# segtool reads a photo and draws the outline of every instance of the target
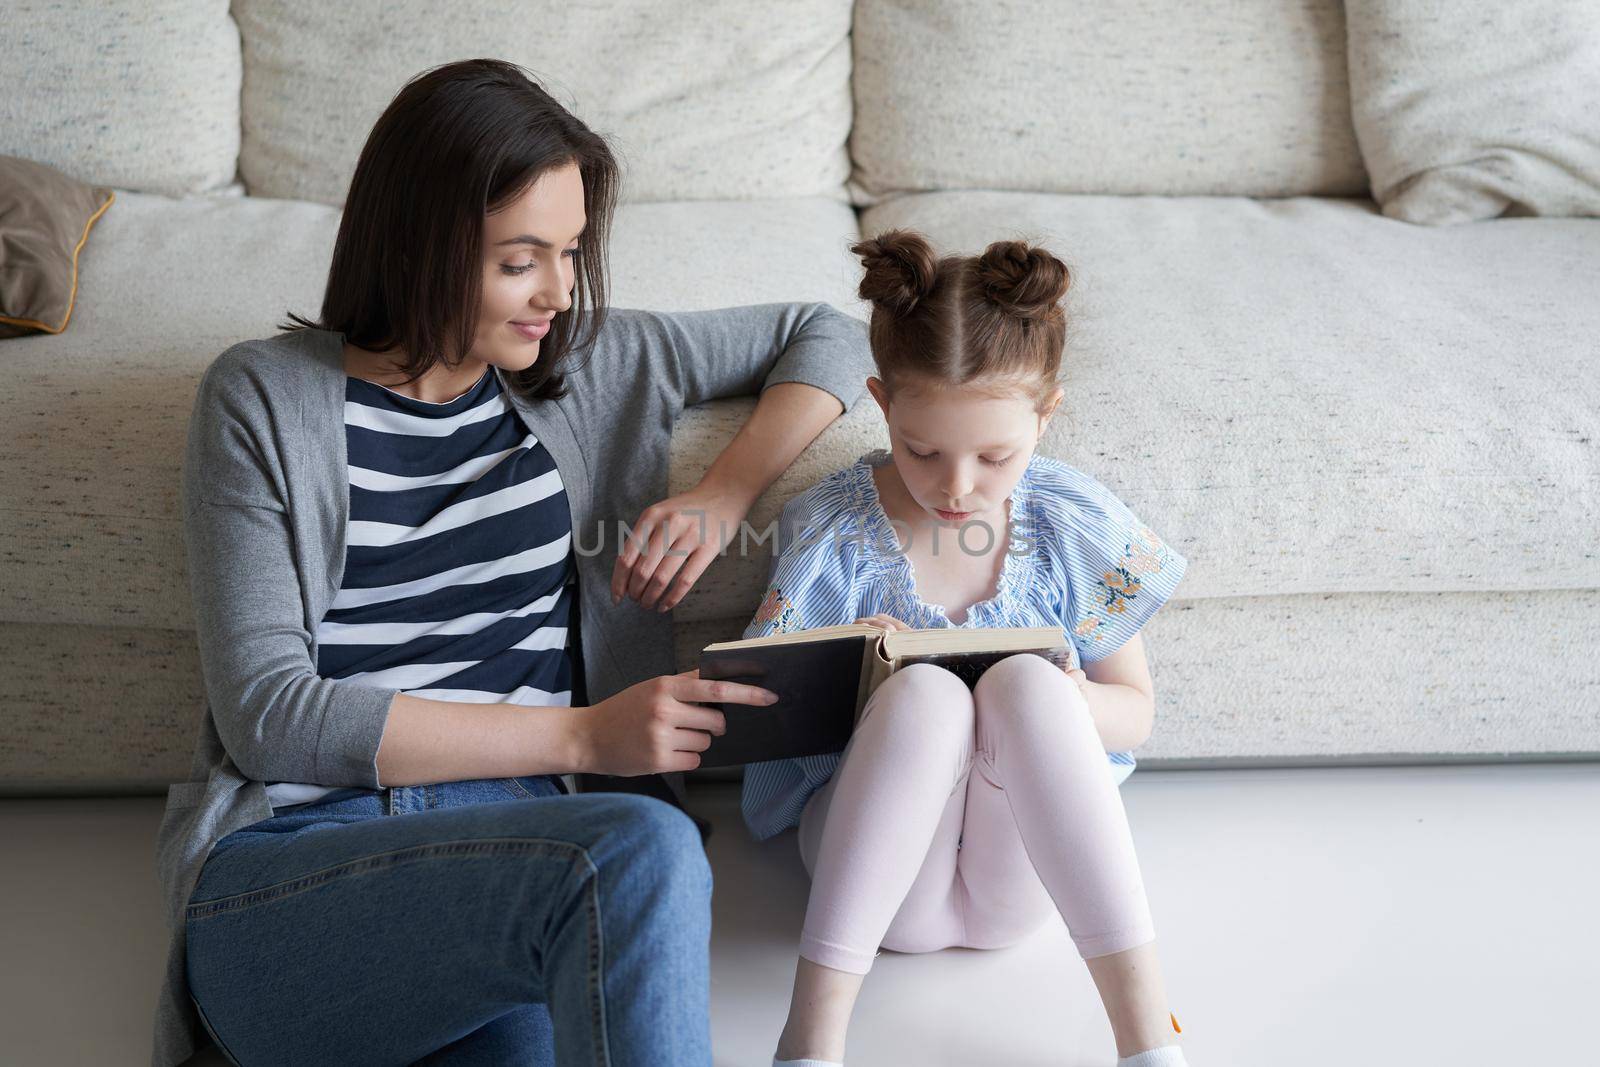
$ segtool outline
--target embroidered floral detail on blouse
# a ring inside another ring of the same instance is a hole
[[[798,628],[799,619],[792,600],[783,596],[779,588],[774,585],[769,588],[755,615],[755,623],[764,629],[769,628],[768,633],[784,633]]]
[[[1105,572],[1099,583],[1101,590],[1099,606],[1105,611],[1091,610],[1074,629],[1077,636],[1103,640],[1104,634],[1100,632],[1108,623],[1106,616],[1124,613],[1129,603],[1138,596],[1141,586],[1140,577],[1158,573],[1169,559],[1169,551],[1156,533],[1147,526],[1141,525],[1129,533],[1121,558],[1112,569]]]

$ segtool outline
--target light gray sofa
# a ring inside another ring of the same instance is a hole
[[[958,250],[1016,233],[1046,241],[1074,267],[1065,405],[1044,450],[1100,477],[1191,561],[1186,581],[1146,634],[1159,694],[1155,735],[1138,753],[1144,765],[1595,757],[1600,738],[1600,219],[1526,216],[1433,227],[1387,218],[1373,200],[1352,115],[1345,11],[1339,0],[1102,4],[799,0],[762,7],[733,0],[606,6],[547,4],[183,0],[74,9],[20,2],[0,78],[0,152],[42,160],[119,192],[82,255],[78,305],[67,333],[0,342],[9,387],[0,392],[0,788],[9,793],[159,792],[185,777],[202,696],[176,504],[185,427],[202,368],[234,341],[270,334],[287,310],[316,311],[350,169],[371,121],[408,76],[448,59],[491,54],[525,64],[615,142],[629,169],[613,247],[616,305],[684,309],[780,300],[824,300],[861,315],[848,245],[862,233],[909,225]],[[720,561],[677,612],[684,663],[705,640],[736,634],[757,602],[760,560]],[[751,521],[764,525],[792,494],[883,440],[870,403],[832,428],[758,504]],[[727,400],[689,412],[674,437],[673,487],[690,486],[751,405]]]

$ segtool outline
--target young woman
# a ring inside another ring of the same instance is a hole
[[[295,319],[279,336],[232,346],[207,369],[197,394],[184,469],[185,534],[207,700],[190,781],[172,787],[157,849],[173,935],[156,1027],[155,1064],[179,1064],[207,1034],[235,1063],[443,1063],[708,1064],[709,871],[695,826],[680,809],[643,795],[571,793],[569,774],[641,775],[692,769],[723,718],[700,702],[769,703],[766,691],[673,674],[668,616],[761,491],[856,396],[869,356],[862,325],[823,305],[771,305],[689,314],[606,311],[605,254],[618,174],[607,146],[513,65],[484,59],[444,66],[409,82],[374,126],[352,178],[319,320]],[[664,501],[670,429],[682,408],[715,397],[761,392],[755,413],[693,491]],[[617,524],[631,519],[640,537],[618,544]]]
[[[895,230],[855,246],[866,267],[859,294],[872,303],[871,342],[878,375],[868,384],[885,417],[892,452],[871,454],[795,498],[784,512],[787,540],[765,600],[745,636],[863,621],[887,627],[1060,627],[1083,666],[1064,671],[1038,656],[1016,655],[991,666],[972,689],[943,668],[921,663],[899,671],[874,692],[844,753],[751,765],[744,777],[743,814],[757,839],[797,826],[802,859],[813,878],[788,1022],[778,1041],[775,1066],[839,1067],[856,996],[880,947],[916,953],[952,946],[995,948],[1018,942],[1059,912],[1106,1005],[1122,1067],[1181,1067],[1185,1061],[1162,981],[1152,921],[1118,787],[1136,765],[1131,753],[1151,731],[1154,694],[1138,630],[1173,593],[1187,563],[1091,475],[1034,451],[1059,403],[1068,268],[1047,251],[1015,241],[997,241],[981,255],[937,257],[921,235]]]

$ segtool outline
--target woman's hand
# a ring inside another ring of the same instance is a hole
[[[701,706],[700,701],[768,706],[779,698],[768,690],[745,684],[699,679],[697,671],[658,677],[636,684],[588,709],[581,718],[586,736],[584,770],[594,773],[624,776],[692,770],[700,765],[700,753],[710,746],[712,736],[725,734],[725,716],[721,711]]]
[[[610,584],[614,604],[619,604],[624,596],[638,600],[642,607],[664,612],[674,608],[738,531],[751,503],[744,494],[702,484],[689,491],[645,508],[621,547]]]
[[[912,628],[907,624],[892,616],[884,614],[876,614],[872,616],[857,619],[854,624],[876,626],[889,631],[904,630],[908,631]]]

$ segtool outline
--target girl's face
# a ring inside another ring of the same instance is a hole
[[[867,386],[885,414],[897,473],[915,503],[937,524],[959,524],[973,519],[1004,523],[1006,505],[1062,395],[1058,388],[1050,395],[1041,414],[1036,397],[1019,392],[987,393],[966,387],[920,386],[914,382],[900,385],[891,398],[880,378],[871,378]]]
[[[541,338],[547,334],[554,316],[571,308],[578,238],[586,224],[582,178],[576,163],[545,172],[515,202],[485,218],[482,296],[472,356],[509,372],[521,371],[538,359]]]

